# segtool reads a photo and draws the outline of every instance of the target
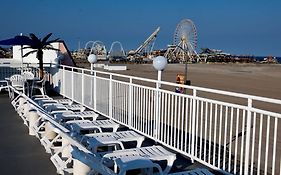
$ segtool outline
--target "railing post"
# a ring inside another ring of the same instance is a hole
[[[160,101],[159,96],[160,98],[159,90],[161,86],[161,77],[162,71],[159,70],[158,73],[158,80],[156,84],[156,93],[155,98],[156,96],[155,101],[156,106],[155,109],[156,107],[155,114],[154,133],[153,137],[157,139],[159,135],[159,131],[158,131],[159,129],[158,124],[159,126],[160,110]]]
[[[248,98],[248,102],[247,115],[246,132],[246,140],[245,151],[246,149],[245,153],[244,172],[245,175],[248,174],[249,170],[249,157],[250,157],[249,153],[250,151],[248,150],[251,150],[250,145],[250,139],[251,123],[251,115],[252,103],[252,99]]]
[[[112,112],[113,105],[112,107],[113,104],[112,101],[112,74],[110,74],[109,89],[109,117],[113,117]]]
[[[97,108],[97,85],[96,80],[97,82],[96,77],[97,75],[95,71],[94,73],[94,109],[96,112]]]
[[[92,63],[91,62],[91,67],[90,76],[91,74],[90,79],[90,93],[91,91],[90,96],[90,100],[89,104],[93,107],[94,106],[93,103],[93,92],[94,94],[93,89],[93,76],[92,76],[94,72],[93,71],[94,67]],[[94,109],[95,111],[95,108]]]
[[[73,67],[71,68],[72,72],[72,80],[71,83],[72,81],[71,87],[71,91],[72,101],[74,101],[74,68]]]
[[[82,69],[82,88],[81,86],[82,90],[82,95],[81,93],[82,97],[82,104],[85,105],[84,100],[84,69]]]
[[[191,136],[192,134],[191,143],[191,147],[192,163],[194,163],[195,149],[195,134],[196,136],[195,129],[196,125],[195,120],[197,116],[196,115],[196,99],[195,99],[197,95],[197,90],[195,89],[193,89],[193,94],[192,109],[192,131]]]
[[[130,77],[129,91],[129,95],[128,104],[129,105],[128,108],[128,125],[132,127],[132,101],[133,103],[132,96],[133,98],[132,89],[132,78]]]
[[[63,69],[63,78],[60,80],[64,81],[62,82],[63,88],[62,87],[63,91],[63,95],[65,96],[66,94],[65,90],[66,92],[66,87],[65,89],[66,85],[65,81],[66,83],[65,79],[66,81],[65,73],[65,68],[64,65],[62,71]]]

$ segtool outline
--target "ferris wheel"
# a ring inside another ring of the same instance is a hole
[[[168,47],[167,53],[166,55],[171,59],[176,60],[181,62],[188,61],[194,61],[196,57],[198,60],[199,56],[196,52],[197,40],[197,33],[196,28],[193,22],[189,19],[185,19],[181,21],[180,21],[175,30],[173,40],[173,45],[171,45],[169,49]]]
[[[196,49],[197,43],[197,35],[196,28],[193,22],[189,19],[184,19],[178,24],[174,33],[174,45],[177,45],[183,48],[184,49],[190,49],[188,50],[193,51]]]

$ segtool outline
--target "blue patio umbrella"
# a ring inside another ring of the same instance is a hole
[[[22,35],[18,35],[13,38],[8,39],[4,40],[2,40],[0,41],[0,45],[21,45],[21,51],[22,65],[23,63],[23,53],[22,46],[25,45],[33,45],[35,44],[33,40],[32,40],[27,36]]]
[[[7,40],[2,40],[0,41],[0,45],[31,45],[35,44],[33,40],[32,41],[29,37],[22,35],[18,35],[20,36],[15,36],[14,38],[6,39]]]

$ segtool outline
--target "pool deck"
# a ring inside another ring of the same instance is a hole
[[[0,92],[0,112],[1,110],[0,119],[0,136],[2,139],[0,146],[0,166],[1,174],[10,174],[33,175],[46,175],[57,174],[55,167],[50,160],[49,154],[47,154],[37,138],[28,135],[28,128],[23,124],[22,120],[18,115],[11,104],[7,93]]]

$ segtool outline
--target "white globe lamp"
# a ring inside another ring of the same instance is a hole
[[[166,58],[162,56],[158,56],[154,58],[153,61],[153,66],[158,72],[158,82],[156,86],[157,89],[160,88],[161,77],[162,71],[166,68],[167,64],[167,58]]]
[[[95,64],[97,61],[97,56],[94,54],[90,54],[88,57],[88,62],[92,64]]]
[[[153,61],[153,66],[156,70],[161,71],[162,71],[166,68],[167,64],[167,58],[166,58],[162,56],[158,56],[154,58]]]
[[[90,54],[88,57],[88,61],[91,65],[91,74],[93,74],[94,65],[97,61],[97,56],[94,54]]]

